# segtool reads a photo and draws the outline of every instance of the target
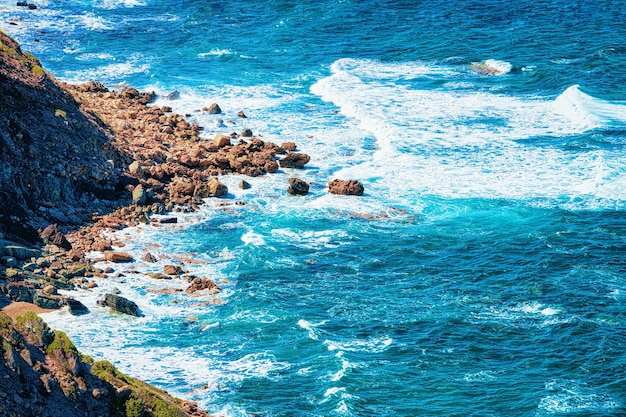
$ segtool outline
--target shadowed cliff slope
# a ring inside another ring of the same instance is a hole
[[[80,224],[91,219],[90,209],[95,199],[102,199],[105,206],[108,200],[118,198],[114,190],[120,176],[118,151],[110,145],[105,126],[95,114],[82,111],[71,95],[62,89],[52,76],[45,71],[35,57],[22,51],[15,41],[0,31],[0,235],[10,239],[32,241],[38,237],[33,230],[55,222]]]

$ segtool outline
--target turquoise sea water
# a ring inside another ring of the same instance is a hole
[[[73,317],[64,312],[46,315],[50,325],[65,330],[83,351],[180,396],[195,400],[217,416],[626,416],[626,3],[622,1],[318,1],[314,2],[114,0],[99,2],[46,0],[34,11],[0,3],[0,25],[62,81],[100,80],[112,88],[127,85],[158,92],[158,105],[168,105],[206,127],[205,136],[247,128],[273,142],[293,141],[313,159],[304,171],[282,170],[270,176],[250,179],[251,190],[238,189],[239,177],[222,177],[231,190],[225,201],[210,200],[200,213],[182,216],[179,225],[125,230],[114,235],[138,258],[148,250],[159,257],[157,265],[139,263],[119,268],[93,292],[72,292],[93,310],[89,316]],[[212,277],[224,288],[219,295],[191,297],[181,293],[155,294],[154,289],[186,288],[183,281],[153,281],[142,273],[160,272],[167,263],[181,263],[194,274]],[[139,319],[116,316],[94,303],[114,287],[137,302],[147,316]],[[329,196],[325,186],[333,178],[359,179],[366,187],[364,197]],[[305,198],[286,195],[287,178],[294,176],[313,183]],[[226,113],[210,117],[195,110],[217,101]],[[172,91],[180,91],[180,100],[167,100]],[[236,118],[242,109],[250,118]]]

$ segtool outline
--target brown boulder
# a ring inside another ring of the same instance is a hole
[[[223,147],[231,145],[230,138],[231,137],[221,133],[217,133],[214,137],[213,141],[213,145],[219,148],[223,148]]]
[[[134,258],[130,254],[123,252],[109,251],[105,251],[104,253],[106,261],[107,260],[116,263],[126,263],[134,261]]]
[[[184,273],[184,272],[180,266],[174,265],[165,265],[164,268],[164,274],[167,275],[171,276],[180,275]]]
[[[289,152],[286,156],[279,160],[280,167],[285,168],[292,168],[303,169],[306,164],[311,161],[309,155],[300,153]]]
[[[334,179],[328,183],[328,188],[330,193],[334,194],[345,195],[355,195],[359,196],[363,195],[364,189],[362,184],[356,180],[346,180]]]
[[[153,263],[157,262],[157,259],[150,253],[148,252],[143,256],[142,261],[146,262]]]
[[[210,114],[221,114],[222,112],[221,108],[220,107],[217,103],[212,103],[208,108],[206,107],[202,109],[204,111]]]
[[[287,191],[289,194],[296,195],[304,195],[308,194],[309,190],[309,184],[301,179],[295,178],[289,178],[288,182],[289,184]]]
[[[220,287],[212,280],[208,278],[204,278],[196,277],[191,282],[189,287],[184,291],[188,294],[192,294],[199,291],[202,291],[208,294],[215,294],[220,291]]]
[[[72,246],[65,236],[58,228],[56,223],[48,226],[44,229],[39,232],[41,238],[43,242],[47,244],[50,243],[55,245],[66,250],[71,250]]]
[[[134,161],[129,165],[128,170],[131,175],[135,177],[142,178],[145,176],[145,171],[138,161]]]
[[[281,144],[280,148],[284,149],[286,151],[295,151],[297,148],[296,144],[293,142],[285,142]]]
[[[215,177],[211,177],[208,182],[207,184],[208,190],[209,195],[217,197],[220,197],[225,195],[229,192],[227,186],[222,183]]]

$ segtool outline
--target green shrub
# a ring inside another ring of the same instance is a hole
[[[35,74],[35,75],[44,76],[46,73],[44,69],[40,66],[38,65],[33,65],[31,69],[31,72]]]
[[[126,417],[140,417],[144,416],[145,410],[143,403],[139,397],[134,393],[132,393],[127,401],[126,401],[125,405]]]
[[[14,330],[11,318],[3,312],[0,312],[0,336],[2,336],[7,339],[11,340],[13,338],[13,334]]]
[[[27,311],[26,313],[17,317],[14,325],[15,329],[25,338],[27,342],[38,347],[43,347],[47,345],[51,339],[52,334],[47,324],[35,313],[31,311]]]
[[[47,346],[46,350],[46,354],[50,355],[54,350],[59,350],[65,354],[73,354],[77,355],[78,351],[69,338],[64,332],[58,330],[54,330],[53,334],[54,336],[52,342]]]

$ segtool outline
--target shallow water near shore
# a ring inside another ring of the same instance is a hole
[[[82,351],[182,397],[196,400],[212,414],[232,416],[617,416],[625,413],[626,169],[626,55],[619,39],[626,39],[624,2],[463,2],[318,2],[293,5],[282,2],[166,2],[161,0],[88,2],[76,0],[60,4],[46,2],[35,12],[12,6],[0,6],[3,27],[60,79],[74,81],[96,79],[110,86],[128,85],[158,92],[157,105],[168,105],[205,127],[205,136],[250,128],[266,141],[293,141],[313,159],[304,171],[283,170],[269,176],[249,179],[251,190],[238,189],[239,176],[220,178],[231,190],[225,200],[210,199],[198,214],[180,215],[177,225],[141,226],[114,234],[138,260],[149,250],[159,262],[113,266],[118,271],[92,291],[69,292],[92,309],[88,316],[74,317],[63,311],[44,315],[51,326],[66,331]],[[193,297],[180,292],[188,284],[180,280],[154,280],[143,274],[177,262],[195,275],[211,277],[223,288],[221,294]],[[138,304],[146,317],[123,317],[96,306],[96,300],[115,288]],[[364,197],[329,196],[325,186],[333,178],[357,179],[365,185]],[[309,196],[286,195],[287,178],[294,176],[312,183]],[[218,101],[225,114],[209,116],[196,110]],[[181,93],[178,100],[166,99],[173,90]],[[236,118],[241,109],[249,118]]]

